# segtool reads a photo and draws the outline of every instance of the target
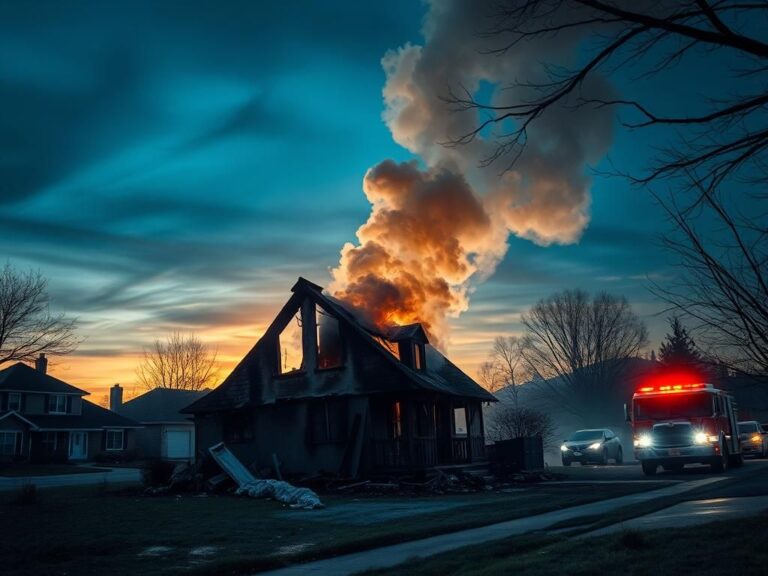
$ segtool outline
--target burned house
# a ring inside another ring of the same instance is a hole
[[[481,405],[496,399],[429,344],[425,330],[418,324],[381,330],[367,324],[342,303],[322,292],[322,288],[302,278],[292,288],[293,294],[261,338],[220,386],[182,411],[194,415],[197,447],[204,449],[222,441],[245,462],[271,468],[274,454],[282,464],[283,472],[299,474],[323,471],[351,476],[380,472],[410,471],[444,465],[471,463],[485,458],[485,441]]]

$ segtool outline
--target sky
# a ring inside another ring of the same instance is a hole
[[[192,331],[217,350],[224,376],[253,345],[285,301],[299,275],[327,286],[343,245],[351,241],[372,210],[362,186],[367,170],[388,158],[401,163],[419,156],[397,142],[385,120],[382,92],[387,78],[381,62],[387,51],[424,42],[422,23],[429,6],[413,0],[377,3],[332,1],[316,2],[139,2],[0,2],[0,257],[20,269],[34,268],[48,278],[52,310],[77,318],[81,344],[71,356],[52,359],[50,373],[91,392],[99,402],[110,385],[120,382],[130,395],[136,394],[135,370],[144,348],[173,330]],[[577,240],[567,244],[542,245],[512,234],[507,249],[487,279],[471,284],[468,309],[448,322],[445,346],[450,357],[471,375],[485,358],[495,336],[520,332],[519,315],[544,296],[569,287],[625,295],[649,325],[652,345],[657,346],[667,328],[661,305],[648,290],[649,282],[674,275],[671,258],[662,250],[659,237],[668,226],[651,196],[621,180],[594,175],[590,183],[589,222]],[[609,151],[602,160],[633,167],[643,163],[643,137],[616,131]]]

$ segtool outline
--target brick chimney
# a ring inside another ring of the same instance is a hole
[[[109,409],[115,413],[119,413],[122,407],[122,403],[123,390],[120,384],[114,384],[110,390]]]
[[[36,370],[44,374],[47,372],[47,367],[48,361],[44,353],[40,353],[38,358],[35,361],[35,366]]]

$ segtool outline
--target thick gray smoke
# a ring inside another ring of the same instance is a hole
[[[374,318],[425,322],[434,337],[444,333],[446,315],[456,315],[467,308],[470,283],[488,277],[506,252],[509,233],[543,245],[577,242],[588,223],[590,202],[588,166],[599,161],[611,144],[613,119],[610,110],[565,105],[548,110],[528,132],[526,147],[509,171],[504,159],[484,169],[479,166],[496,148],[494,133],[483,134],[467,144],[448,148],[444,144],[470,132],[480,119],[474,112],[457,112],[445,101],[450,89],[487,93],[495,104],[529,99],[528,88],[515,87],[515,83],[545,80],[542,61],[568,62],[577,57],[579,37],[560,35],[521,43],[501,56],[486,52],[504,39],[481,35],[490,27],[495,1],[432,0],[423,28],[424,45],[407,44],[386,54],[382,62],[387,78],[383,93],[385,105],[384,119],[396,141],[422,159],[424,167],[386,161],[368,171],[363,187],[373,207],[369,221],[358,230],[359,245],[346,244],[338,267],[333,270],[335,295],[367,309]],[[581,89],[592,97],[611,97],[608,84],[596,80]],[[445,186],[445,198],[453,210],[439,210],[441,186]],[[436,285],[444,298],[435,302]]]

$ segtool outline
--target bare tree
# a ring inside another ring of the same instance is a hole
[[[497,441],[526,437],[541,437],[545,448],[551,446],[555,439],[555,428],[550,417],[546,413],[526,407],[517,407],[510,405],[495,406],[489,416],[487,426],[487,433],[490,440]]]
[[[459,113],[482,114],[474,129],[451,142],[457,146],[487,135],[496,125],[496,150],[484,161],[487,165],[505,156],[513,165],[525,147],[529,130],[552,108],[581,106],[612,107],[625,113],[621,123],[629,130],[653,129],[659,126],[673,127],[678,138],[661,151],[648,172],[633,178],[642,183],[695,170],[707,185],[718,185],[724,178],[744,168],[745,164],[765,166],[768,143],[768,95],[764,88],[768,75],[768,46],[764,34],[768,26],[768,2],[735,2],[724,0],[691,0],[640,2],[609,0],[501,0],[487,31],[489,58],[504,57],[522,43],[533,41],[557,43],[558,38],[577,39],[571,61],[542,61],[543,78],[511,78],[513,90],[500,91],[494,100],[479,100],[472,92],[453,90],[447,99]],[[709,74],[703,75],[696,102],[679,98],[678,109],[662,113],[638,98],[640,82],[623,84],[624,97],[617,98],[606,91],[598,95],[590,86],[605,85],[600,79],[623,70],[641,81],[670,70],[693,56],[708,58]],[[731,96],[725,99],[712,88],[729,86]],[[718,83],[706,82],[703,78],[720,77]],[[723,58],[711,57],[722,52]]]
[[[38,272],[30,271],[23,273],[17,271],[7,262],[0,272],[0,365],[13,361],[31,361],[41,353],[52,355],[63,355],[73,352],[80,340],[74,334],[75,321],[60,314],[52,314],[49,309],[49,299],[47,289],[47,280]]]
[[[750,211],[740,211],[713,187],[696,184],[696,199],[683,206],[676,200],[660,201],[673,223],[674,231],[664,239],[665,244],[678,258],[679,275],[675,282],[667,285],[654,284],[652,290],[691,322],[699,343],[703,344],[710,361],[745,374],[768,374],[768,212],[761,204],[752,205]],[[701,232],[702,223],[707,231]]]
[[[157,340],[151,348],[144,351],[144,360],[137,370],[138,382],[147,389],[164,388],[190,390],[202,390],[215,383],[218,373],[216,362],[216,352],[211,350],[194,334],[185,335],[174,331],[165,341]]]
[[[488,360],[481,365],[479,375],[482,382],[489,391],[494,392],[503,388],[509,392],[513,400],[514,407],[518,408],[518,389],[531,375],[530,368],[525,359],[523,352],[525,345],[525,339],[515,336],[498,336],[495,340]]]
[[[614,402],[618,379],[622,377],[627,359],[637,356],[647,343],[647,328],[632,310],[626,299],[599,292],[593,299],[582,290],[569,290],[541,299],[521,320],[527,331],[527,340],[524,353],[527,362],[538,377],[534,383],[548,398],[552,405],[578,415],[593,413]]]

